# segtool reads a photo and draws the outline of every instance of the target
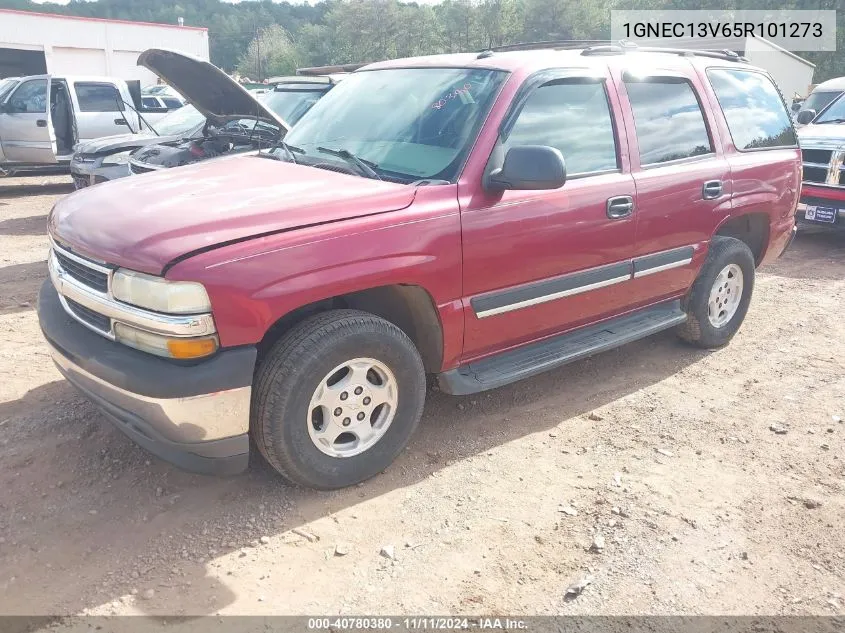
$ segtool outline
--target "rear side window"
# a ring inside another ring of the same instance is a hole
[[[124,110],[123,101],[116,87],[110,84],[100,83],[75,83],[75,91],[81,112],[112,112]]]
[[[142,106],[149,108],[154,108],[159,107],[159,103],[157,99],[153,97],[142,97]]]
[[[797,146],[797,139],[789,115],[777,89],[768,77],[758,72],[728,69],[707,69],[707,75],[723,111],[735,146],[739,150],[761,149],[787,146],[792,147]]]
[[[574,175],[618,169],[614,130],[604,83],[562,81],[544,85],[535,90],[525,102],[503,147],[505,152],[511,147],[521,145],[545,145],[559,149],[565,160],[568,175]]]
[[[626,80],[625,84],[634,117],[641,161],[643,165],[662,163],[711,153],[713,149],[699,102],[689,82],[683,78],[665,77],[656,77],[638,81]]]
[[[166,97],[162,99],[166,107],[172,109],[178,109],[182,107],[182,102],[176,99]]]

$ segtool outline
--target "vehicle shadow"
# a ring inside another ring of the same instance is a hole
[[[48,272],[46,261],[38,261],[24,264],[14,264],[0,268],[0,314],[5,314],[35,309],[38,291]]]
[[[71,193],[75,190],[72,182],[50,182],[42,184],[18,184],[6,185],[0,184],[0,200],[30,196],[46,195],[53,194],[66,194]]]
[[[256,454],[247,473],[228,479],[186,474],[148,455],[119,433],[87,400],[61,380],[36,388],[17,401],[0,405],[0,420],[12,416],[0,429],[0,504],[9,519],[0,518],[0,532],[8,545],[0,545],[0,569],[17,570],[22,577],[11,583],[0,578],[0,613],[42,614],[77,613],[128,595],[133,588],[156,587],[155,600],[136,600],[134,608],[150,615],[215,613],[240,597],[213,573],[214,560],[266,535],[271,537],[396,490],[416,484],[453,464],[525,436],[554,428],[566,447],[567,429],[576,427],[590,411],[661,381],[705,357],[707,352],[683,346],[670,331],[491,392],[465,397],[452,397],[430,388],[422,422],[409,447],[386,472],[359,486],[327,493],[287,486]],[[189,582],[197,600],[188,605],[181,601],[179,587]]]
[[[845,278],[845,231],[831,231],[808,229],[800,229],[792,244],[782,256],[764,268],[764,272],[776,276],[797,279],[836,280]]]
[[[0,221],[0,235],[8,235],[12,236],[21,235],[45,235],[47,232],[47,220],[45,215],[35,215],[26,217],[14,218],[10,218]]]

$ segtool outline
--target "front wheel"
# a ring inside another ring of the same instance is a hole
[[[337,310],[316,315],[295,326],[275,344],[257,371],[253,398],[251,430],[259,450],[271,465],[287,479],[298,484],[321,489],[334,489],[358,483],[384,470],[407,444],[422,414],[425,395],[425,376],[422,361],[413,343],[400,329],[388,321],[364,312],[349,310]]]
[[[713,238],[707,258],[698,277],[683,304],[688,316],[688,321],[678,328],[678,333],[681,338],[699,347],[710,349],[725,346],[736,333],[743,322],[749,306],[754,285],[755,265],[753,254],[745,243],[735,238],[719,236]]]

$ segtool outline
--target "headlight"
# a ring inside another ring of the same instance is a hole
[[[128,270],[120,269],[114,273],[112,281],[112,292],[115,299],[122,302],[158,312],[172,314],[194,314],[211,312],[211,304],[207,293],[203,285],[195,282],[169,281],[163,278]]]
[[[177,359],[198,359],[212,354],[218,349],[218,340],[216,335],[200,337],[175,337],[153,333],[115,321],[114,328],[115,339],[121,343],[139,350],[159,356]]]
[[[130,154],[132,153],[132,149],[127,151],[121,152],[107,156],[103,160],[101,164],[105,166],[124,165],[128,163]]]

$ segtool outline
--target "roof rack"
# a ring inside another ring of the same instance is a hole
[[[583,49],[581,55],[587,56],[594,55],[619,55],[631,52],[650,52],[672,54],[684,56],[697,56],[715,58],[730,61],[749,61],[731,50],[709,50],[663,47],[642,47],[633,42],[622,40],[615,42],[607,40],[554,40],[552,41],[545,41],[522,43],[493,47],[479,53],[487,58],[494,52],[501,52],[550,49],[557,50]]]
[[[366,65],[365,63],[353,63],[351,64],[347,64],[323,66],[302,68],[296,69],[296,75],[308,76],[334,74],[335,73],[345,73],[352,72]]]
[[[664,47],[638,47],[634,50],[645,52],[651,52],[673,54],[683,56],[696,56],[720,59],[728,61],[741,62],[747,62],[749,59],[739,55],[735,52],[727,49],[719,50],[689,49]]]
[[[606,40],[553,40],[549,41],[544,41],[521,43],[491,47],[480,52],[502,52],[528,50],[552,49],[561,50],[585,48],[601,44],[609,44],[610,42]]]

